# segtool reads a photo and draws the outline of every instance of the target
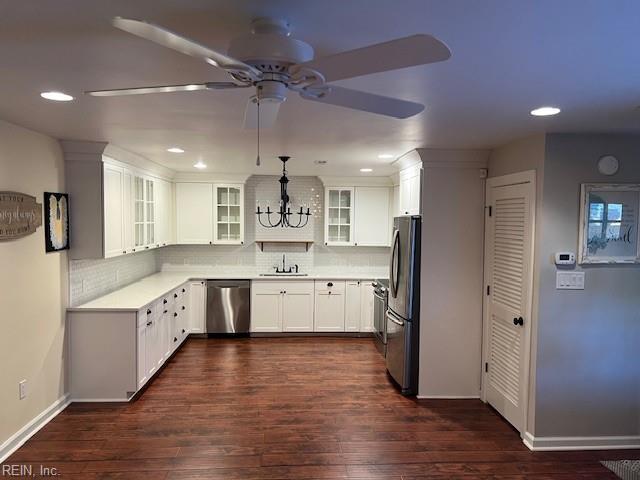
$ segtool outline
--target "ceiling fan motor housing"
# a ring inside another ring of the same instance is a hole
[[[243,35],[232,40],[228,49],[228,54],[267,73],[286,73],[290,65],[307,62],[314,58],[314,49],[308,44],[300,40],[290,37],[289,24],[283,20],[260,18],[252,22],[252,33]]]

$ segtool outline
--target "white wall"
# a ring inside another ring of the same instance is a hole
[[[480,169],[486,167],[488,151],[440,150],[429,149],[421,151],[424,168],[422,234],[420,338],[419,395],[426,397],[478,397],[480,390],[481,366],[483,258],[484,206],[484,183]]]
[[[0,446],[38,415],[63,396],[65,392],[64,358],[65,354],[65,313],[67,293],[67,256],[65,252],[45,254],[44,227],[40,227],[35,234],[14,241],[0,242],[0,302],[3,312],[0,318]],[[43,203],[43,191],[64,192],[63,158],[58,142],[51,138],[0,120],[0,191],[11,190],[35,196],[38,202]],[[19,400],[18,381],[28,380],[27,399]]]

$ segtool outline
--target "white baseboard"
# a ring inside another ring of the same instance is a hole
[[[478,399],[481,397],[478,395],[465,396],[449,395],[417,395],[418,400],[419,399]]]
[[[523,442],[531,451],[552,451],[575,450],[597,450],[620,449],[636,449],[640,448],[640,436],[605,436],[583,437],[536,437],[526,431],[522,437]]]
[[[30,438],[67,407],[71,402],[69,398],[69,394],[67,394],[57,400],[22,428],[3,443],[0,447],[0,463],[4,462],[7,458],[19,448]]]

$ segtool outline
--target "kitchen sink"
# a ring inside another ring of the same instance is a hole
[[[269,277],[281,277],[300,276],[308,276],[308,274],[306,273],[295,273],[291,272],[293,273],[261,273],[260,276]]]

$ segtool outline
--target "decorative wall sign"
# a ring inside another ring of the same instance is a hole
[[[638,227],[640,223],[640,184],[582,184],[581,188],[580,239],[580,250],[579,261],[583,264],[612,263],[640,263],[640,242],[638,234]]]
[[[42,225],[42,204],[37,203],[35,197],[17,192],[4,191],[0,193],[0,241],[13,240],[29,235],[35,232],[37,228]]]
[[[46,252],[51,252],[69,249],[69,221],[68,194],[44,192],[45,212],[45,244]]]

